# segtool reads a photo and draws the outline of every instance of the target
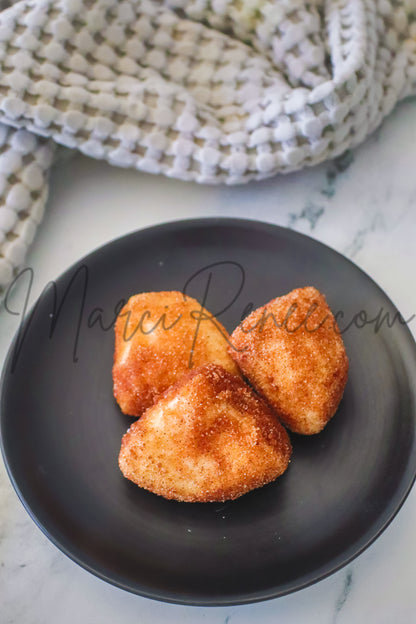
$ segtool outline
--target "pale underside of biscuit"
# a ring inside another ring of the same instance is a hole
[[[229,352],[251,384],[276,411],[280,419],[291,431],[303,434],[314,434],[320,432],[335,413],[343,395],[348,373],[348,360],[340,333],[334,317],[323,295],[315,288],[307,287],[294,290],[286,295],[273,300],[264,306],[253,311],[233,332]]]
[[[266,404],[238,377],[225,371],[222,367],[210,364],[199,368],[185,376],[180,382],[166,392],[153,407],[149,408],[141,418],[133,424],[123,438],[119,458],[119,465],[124,476],[143,488],[169,499],[191,502],[211,502],[235,499],[251,490],[262,486],[274,480],[286,470],[290,459],[291,447],[287,433]]]
[[[113,371],[113,385],[114,395],[122,411],[133,416],[140,416],[167,389],[193,368],[212,362],[220,365],[234,374],[239,374],[237,367],[227,352],[229,337],[225,327],[194,299],[176,291],[143,293],[131,297],[118,316],[115,327],[115,347]]]

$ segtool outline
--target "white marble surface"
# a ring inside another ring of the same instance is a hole
[[[203,187],[112,168],[104,164],[79,157],[62,164],[53,173],[47,214],[27,262],[35,271],[34,296],[53,278],[84,254],[114,238],[139,228],[166,221],[191,217],[226,216],[254,218],[294,228],[324,242],[351,258],[385,290],[406,318],[416,312],[415,268],[416,264],[416,103],[415,99],[401,104],[374,136],[354,152],[350,162],[346,159],[296,174],[242,187]],[[128,594],[90,575],[58,551],[43,535],[28,516],[16,496],[0,461],[0,624],[96,624],[156,624],[160,621],[199,624],[244,624],[250,622],[289,624],[372,624],[411,623],[416,618],[416,593],[414,583],[416,576],[416,495],[414,489],[393,522],[375,543],[347,567],[311,587],[285,597],[247,606],[204,608],[171,605]],[[19,320],[1,309],[0,357],[2,362]],[[409,327],[416,336],[416,320]]]

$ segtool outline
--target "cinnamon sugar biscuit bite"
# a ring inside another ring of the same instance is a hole
[[[297,288],[284,296],[275,299],[255,310],[236,328],[231,337],[230,354],[252,385],[276,411],[282,422],[292,431],[303,434],[314,434],[321,431],[334,414],[343,395],[348,373],[348,361],[343,342],[334,317],[323,295],[313,287]]]
[[[237,367],[227,352],[229,336],[224,327],[205,309],[194,299],[176,291],[143,293],[131,297],[118,316],[115,326],[115,347],[113,371],[113,387],[114,395],[122,411],[127,415],[140,416],[167,389],[192,368],[211,362],[219,364],[232,373],[239,374]]]
[[[209,364],[190,372],[168,391],[133,424],[123,438],[119,458],[119,466],[124,476],[143,488],[169,499],[191,502],[209,502],[235,499],[251,490],[262,486],[274,480],[286,470],[292,452],[288,434],[266,404],[238,377],[228,372],[218,365]]]

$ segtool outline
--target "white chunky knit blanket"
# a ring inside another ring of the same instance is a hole
[[[116,165],[203,183],[240,183],[310,166],[335,156],[359,143],[374,130],[400,99],[416,91],[416,0],[24,0],[1,3],[0,35],[0,292],[5,289],[21,266],[42,216],[47,195],[47,177],[57,143]]]

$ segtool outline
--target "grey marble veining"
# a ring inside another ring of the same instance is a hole
[[[335,624],[339,621],[339,617],[344,606],[350,594],[351,590],[353,586],[353,572],[349,567],[344,573],[343,583],[341,592],[335,603],[334,615],[333,620],[333,624]]]
[[[32,301],[49,279],[53,279],[72,263],[96,247],[126,232],[168,220],[219,215],[258,219],[292,228],[315,238],[348,256],[373,277],[393,300],[407,319],[416,311],[415,269],[416,265],[416,102],[411,100],[401,105],[383,125],[365,144],[334,161],[312,169],[243,187],[203,187],[112,168],[104,164],[79,157],[64,162],[53,172],[50,201],[45,219],[28,261],[34,272]],[[115,624],[155,624],[166,621],[187,624],[277,624],[407,624],[415,620],[416,598],[414,583],[416,576],[416,497],[413,491],[393,522],[374,544],[346,567],[311,587],[281,598],[257,604],[225,608],[197,608],[160,603],[126,593],[90,575],[57,550],[37,528],[17,498],[2,465],[0,471],[0,624]],[[20,320],[3,309],[0,313],[0,356],[2,360]],[[416,335],[414,319],[408,326]],[[16,305],[23,295],[15,292]]]
[[[308,200],[305,206],[299,213],[289,213],[289,217],[287,227],[292,229],[296,229],[300,221],[305,220],[309,225],[311,231],[315,230],[316,226],[319,224],[319,220],[325,212],[325,208],[322,204],[318,204]]]

